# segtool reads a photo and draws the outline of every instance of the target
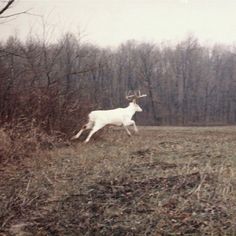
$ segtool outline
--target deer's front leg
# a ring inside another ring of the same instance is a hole
[[[127,127],[128,126],[123,125],[123,126],[125,129],[128,135],[131,136],[131,134]]]
[[[127,130],[127,126],[133,125],[134,129],[134,130],[137,134],[138,130],[137,127],[135,123],[135,121],[131,120],[126,120],[124,123],[124,128],[125,126]],[[130,133],[129,131],[128,135]]]
[[[138,129],[136,125],[135,121],[131,120],[134,128],[134,130],[137,134],[138,133]]]

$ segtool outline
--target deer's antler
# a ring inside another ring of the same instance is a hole
[[[133,95],[131,89],[126,95],[126,99],[130,101],[136,102],[136,100],[142,97],[146,97],[148,95],[144,94],[141,94],[141,91],[140,90],[136,91],[133,92]]]

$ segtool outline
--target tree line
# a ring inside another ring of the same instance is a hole
[[[0,115],[1,123],[16,121],[20,119],[26,119],[34,122],[44,128],[49,133],[56,130],[67,133],[75,129],[85,120],[88,112],[94,109],[108,109],[126,106],[125,93],[130,90],[140,89],[143,93],[147,93],[148,97],[140,99],[140,104],[143,108],[144,112],[136,117],[139,124],[148,125],[219,125],[234,124],[236,120],[236,49],[232,46],[217,45],[210,47],[200,44],[197,39],[191,36],[175,45],[130,41],[125,42],[115,49],[103,48],[90,44],[81,42],[80,38],[68,33],[55,43],[51,43],[47,41],[29,36],[25,42],[20,41],[16,36],[12,36],[5,42],[0,42]]]

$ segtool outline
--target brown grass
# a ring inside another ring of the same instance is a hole
[[[108,129],[86,146],[79,141],[74,143],[68,148],[61,148],[45,151],[40,150],[30,159],[25,159],[17,165],[10,164],[0,167],[0,231],[3,235],[9,233],[13,235],[194,235],[232,235],[236,233],[236,202],[236,179],[235,175],[236,161],[236,127],[191,128],[148,127],[139,129],[141,134],[128,138],[123,130]],[[4,143],[8,143],[6,136]]]
[[[15,163],[23,160],[28,157],[30,158],[43,150],[47,149],[52,149],[56,147],[68,146],[68,141],[65,141],[66,139],[65,135],[59,132],[55,132],[51,135],[49,135],[40,128],[35,126],[33,122],[29,122],[23,118],[22,120],[17,122],[10,125],[6,124],[0,128],[0,164]]]

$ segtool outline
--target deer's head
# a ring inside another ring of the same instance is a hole
[[[135,112],[142,112],[142,108],[137,104],[137,100],[142,97],[146,97],[148,95],[144,94],[141,94],[140,90],[138,91],[134,91],[133,93],[130,91],[127,93],[126,98],[129,102],[130,100],[130,106],[132,106]]]

